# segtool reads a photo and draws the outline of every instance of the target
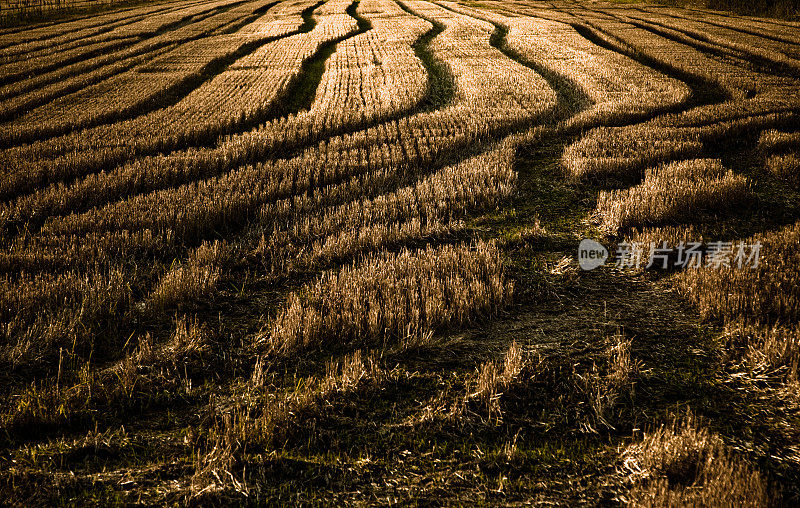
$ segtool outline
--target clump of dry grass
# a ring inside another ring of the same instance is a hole
[[[766,323],[776,320],[795,321],[800,317],[800,287],[797,283],[800,277],[800,222],[777,231],[757,234],[743,242],[752,245],[760,242],[760,260],[756,268],[745,267],[741,269],[736,266],[704,267],[683,271],[678,276],[679,287],[696,304],[704,318],[717,318],[729,321],[743,320]]]
[[[450,326],[462,325],[482,315],[494,314],[511,299],[513,287],[505,278],[499,250],[492,244],[480,242],[474,245],[431,247],[413,253],[404,249],[401,253],[369,257],[362,264],[324,273],[317,281],[290,295],[284,308],[261,338],[273,350],[282,354],[334,345],[381,343],[424,334]]]
[[[788,149],[792,149],[800,146],[800,132],[785,132],[774,129],[770,129],[761,133],[757,147],[766,153],[771,153]]]
[[[423,408],[419,413],[406,420],[406,424],[411,426],[437,424],[459,427],[478,423],[482,424],[499,422],[503,417],[506,402],[528,393],[527,386],[542,373],[539,367],[543,365],[542,357],[534,358],[516,341],[512,341],[502,358],[486,361],[475,368],[474,372],[465,379],[463,385],[450,386],[453,390],[440,390]]]
[[[474,384],[469,388],[467,400],[475,400],[487,408],[490,414],[500,413],[498,400],[504,389],[508,388],[521,372],[526,365],[527,360],[519,344],[515,341],[510,344],[501,364],[491,361],[485,363],[477,370],[474,380]]]
[[[261,212],[264,223],[278,225],[268,234],[264,233],[254,253],[267,267],[288,272],[307,269],[322,269],[338,260],[350,258],[359,253],[374,252],[388,245],[397,245],[425,238],[440,237],[463,228],[462,218],[468,213],[492,208],[511,194],[515,186],[516,174],[513,170],[515,141],[508,139],[485,152],[442,168],[406,186],[375,196],[361,188],[353,188],[350,182],[328,187],[312,195],[302,195],[278,202],[275,207],[264,207]],[[327,202],[345,201],[334,206],[326,206]]]
[[[631,181],[640,178],[642,173],[640,168],[650,165],[677,159],[696,157],[700,155],[703,145],[694,131],[670,129],[670,136],[664,132],[665,128],[607,127],[594,128],[579,141],[568,146],[562,154],[561,161],[568,175],[576,179],[586,178],[607,179]]]
[[[110,322],[117,324],[124,322],[126,312],[133,300],[131,288],[126,282],[124,273],[116,267],[111,268],[101,267],[99,263],[85,272],[75,269],[54,273],[19,274],[0,278],[0,317],[2,324],[0,351],[0,361],[7,363],[12,369],[53,367],[53,362],[60,348],[68,348],[72,350],[85,350],[84,341]]]
[[[577,423],[581,432],[588,434],[597,434],[604,429],[614,429],[614,416],[612,412],[618,402],[620,393],[610,381],[608,377],[603,374],[597,365],[592,365],[592,369],[582,373],[573,372],[572,383],[573,394],[575,402],[579,405]]]
[[[627,227],[673,222],[684,222],[692,219],[694,214],[700,211],[720,211],[746,202],[750,195],[748,180],[724,168],[718,159],[696,159],[668,164],[646,170],[644,182],[632,188],[600,193],[595,214],[600,220],[607,231],[614,232]]]
[[[464,382],[465,395],[453,397],[452,391],[439,391],[417,415],[407,421],[408,425],[441,424],[458,428],[480,425],[493,425],[502,420],[516,421],[521,415],[547,408],[548,418],[587,434],[598,434],[605,429],[613,429],[618,416],[618,401],[627,394],[633,396],[633,388],[642,371],[642,363],[631,355],[632,340],[620,331],[606,338],[605,355],[586,369],[568,360],[528,353],[515,341],[511,343],[502,359],[488,361],[480,365]],[[547,399],[551,397],[558,401],[555,408]]]
[[[796,154],[793,153],[785,155],[774,155],[769,157],[766,161],[765,166],[767,170],[778,178],[787,182],[796,188],[800,186],[800,157]]]
[[[790,382],[798,380],[798,369],[800,365],[800,328],[797,324],[789,325],[774,325],[770,326],[749,324],[740,321],[726,325],[724,337],[726,344],[726,349],[732,357],[736,367],[746,371],[750,378],[759,378],[768,377]]]
[[[211,334],[208,328],[195,317],[191,319],[186,316],[176,318],[174,328],[167,341],[156,345],[152,336],[148,334],[141,338],[137,348],[132,357],[139,366],[162,367],[170,366],[185,372],[188,367],[197,367],[203,364],[210,350],[210,342]]]
[[[192,252],[187,262],[173,266],[161,279],[144,304],[145,310],[153,314],[163,313],[165,309],[176,308],[181,309],[195,306],[201,301],[213,295],[220,276],[221,267],[225,266],[226,262],[231,256],[231,250],[228,244],[219,240],[212,242],[205,242],[197,249]]]
[[[741,506],[756,507],[769,506],[773,498],[768,485],[764,478],[746,462],[732,453],[719,436],[698,425],[694,418],[690,415],[680,422],[676,420],[671,426],[663,426],[655,431],[645,435],[642,441],[631,445],[623,452],[623,466],[634,485],[627,500],[631,506]]]
[[[634,228],[625,236],[625,241],[630,245],[636,244],[642,249],[641,254],[642,263],[645,267],[655,249],[662,248],[664,243],[666,243],[667,248],[676,248],[682,244],[685,246],[691,243],[699,243],[702,247],[704,240],[704,235],[693,225],[688,225],[653,227],[647,227],[642,229]],[[657,268],[664,267],[655,260],[653,265]]]
[[[700,157],[707,146],[740,137],[754,130],[789,121],[794,117],[791,113],[774,113],[773,108],[785,107],[785,100],[766,95],[757,97],[749,101],[733,101],[693,108],[677,115],[662,115],[648,122],[620,127],[599,127],[591,130],[583,137],[566,148],[561,156],[561,163],[569,177],[576,179],[593,178],[602,181],[635,181],[641,178],[644,168],[661,163]],[[743,116],[743,111],[747,111],[750,116]]]

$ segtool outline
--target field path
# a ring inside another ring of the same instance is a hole
[[[592,1],[308,0],[180,0],[148,3],[0,30],[0,504],[347,504],[577,504],[794,505],[800,497],[800,414],[797,410],[800,204],[800,27],[794,22],[651,4]],[[763,245],[759,267],[682,267],[670,256],[665,269],[621,266],[618,248],[636,243],[646,258],[664,242],[683,246],[696,241],[703,256],[728,246]],[[583,239],[592,239],[610,251],[604,266],[582,271],[575,255]]]

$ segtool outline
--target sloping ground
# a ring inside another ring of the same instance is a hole
[[[40,505],[77,504],[451,503],[471,504],[794,505],[800,496],[798,373],[800,362],[800,190],[797,184],[800,126],[800,31],[794,23],[651,5],[589,2],[266,1],[170,3],[0,33],[0,80],[3,100],[0,193],[0,504]],[[576,249],[581,239],[594,238],[612,252],[607,264],[589,272],[579,269]],[[673,253],[647,270],[647,259],[661,244],[693,246],[709,263],[685,267]],[[643,265],[622,267],[614,250],[631,241],[642,245]],[[739,245],[761,245],[757,266],[736,266]]]

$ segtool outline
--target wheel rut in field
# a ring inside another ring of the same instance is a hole
[[[201,139],[191,134],[185,137],[177,136],[174,142],[151,149],[138,150],[133,156],[116,162],[121,163],[133,158],[155,154],[163,154],[189,147],[210,147],[215,145],[219,137],[251,130],[266,122],[275,120],[307,109],[313,101],[325,70],[325,62],[334,53],[338,43],[363,33],[371,28],[371,23],[356,13],[357,1],[347,9],[347,13],[358,21],[358,29],[333,40],[323,43],[312,57],[303,62],[300,73],[282,95],[276,98],[272,106],[249,119],[236,122],[226,127],[205,131]],[[231,64],[263,45],[282,39],[309,32],[317,25],[312,12],[325,2],[320,2],[302,11],[303,24],[296,30],[286,34],[248,43],[233,54],[211,63],[201,72],[175,85],[164,93],[132,111],[104,118],[81,127],[88,128],[124,121],[176,104],[196,89],[222,72]],[[237,23],[237,29],[252,21],[251,18]],[[48,137],[53,137],[67,133],[57,131]],[[20,144],[16,142],[7,146]]]
[[[163,9],[144,14],[139,14],[133,13],[129,16],[118,19],[116,24],[109,28],[103,25],[103,20],[97,24],[88,23],[83,29],[89,29],[94,28],[98,30],[92,35],[97,35],[106,33],[118,27],[133,23],[147,16],[162,14],[169,11],[179,10],[186,7],[186,5],[168,6]],[[69,20],[56,21],[31,25],[23,24],[18,27],[0,30],[0,36],[5,36],[38,29],[85,20],[96,17],[92,15],[88,15],[67,19]],[[41,36],[37,40],[44,41],[64,36],[66,32],[62,32],[54,34]],[[16,42],[0,43],[0,51],[30,41]],[[80,39],[74,36],[67,42],[72,42]],[[188,4],[189,7],[194,4]]]
[[[284,145],[274,156],[281,158],[292,158],[299,155],[305,148],[336,137],[354,133],[382,124],[399,120],[404,117],[418,113],[435,111],[451,103],[454,93],[454,84],[452,78],[441,63],[437,61],[428,48],[429,42],[444,30],[444,25],[427,20],[434,26],[428,31],[420,36],[412,45],[412,49],[426,71],[427,77],[426,90],[420,102],[406,110],[397,112],[391,115],[376,118],[370,121],[328,130],[313,138],[296,144]],[[412,16],[424,19],[406,8],[398,2],[401,8]]]
[[[160,109],[175,105],[201,86],[215,77],[239,59],[251,53],[261,46],[268,44],[277,40],[309,31],[315,23],[309,29],[307,20],[300,29],[284,35],[269,37],[248,42],[239,47],[236,51],[212,61],[205,65],[197,74],[184,78],[157,95],[149,98],[143,102],[120,112],[114,112],[83,123],[76,127],[57,127],[46,133],[30,134],[0,143],[0,148],[8,148],[36,140],[42,141],[63,135],[76,130],[90,128],[132,119]],[[312,17],[311,12],[324,2],[320,2],[303,11],[303,16],[305,20]],[[209,36],[205,33],[186,41],[186,43]]]
[[[548,74],[548,81],[554,89],[558,90],[560,103],[564,105],[559,108],[562,117],[566,118],[580,109],[574,107],[577,104],[589,104],[588,100],[576,84],[568,80],[561,80],[556,74]],[[443,89],[451,91],[448,95],[452,95],[452,82],[445,73],[444,77],[438,72],[436,67],[431,68],[426,66],[429,70],[429,79],[432,83],[429,87],[429,94],[436,96],[430,99],[431,102],[435,101],[441,104],[446,101],[450,103],[451,97],[447,97],[443,94],[437,92]],[[424,54],[427,50],[427,46],[432,38],[443,30],[443,25],[430,31],[417,41],[418,54]],[[502,42],[505,36],[505,31],[501,29],[497,30],[492,38],[493,45],[499,49],[504,50],[504,45]],[[519,62],[540,72],[547,73],[547,70],[537,65],[534,66],[528,65],[524,62]],[[180,183],[188,183],[198,178],[213,176],[203,173],[202,175],[189,179],[185,182]],[[428,52],[428,56],[424,60],[429,64],[436,58]],[[502,135],[502,133],[495,133],[491,139],[496,139]],[[455,162],[451,156],[446,158],[446,162]],[[459,148],[448,151],[451,153],[459,152]],[[698,87],[694,85],[693,89],[696,95]],[[679,76],[679,79],[686,81],[685,76]],[[120,199],[128,196],[114,197],[113,199]],[[620,52],[617,48],[608,48],[615,51]],[[441,164],[437,164],[438,167],[445,164],[445,160]],[[439,70],[444,66],[440,64]],[[444,81],[444,86],[441,85],[442,81]],[[429,108],[423,106],[424,110]],[[157,189],[146,189],[148,191]],[[516,59],[516,56],[512,55]]]
[[[212,31],[210,35],[228,35],[233,34],[240,29],[256,20],[260,17],[264,15],[266,11],[281,2],[277,0],[256,9],[250,14],[245,16],[240,19],[232,21],[227,24]]]
[[[712,81],[686,72],[662,60],[658,60],[632,48],[626,41],[619,39],[612,34],[606,32],[596,25],[581,18],[581,22],[576,22],[571,25],[578,33],[591,42],[599,46],[626,56],[667,76],[685,83],[692,90],[692,96],[686,104],[679,106],[668,112],[679,112],[697,106],[719,103],[731,98],[718,84]],[[618,42],[616,44],[601,37],[598,32]]]
[[[617,22],[628,24],[646,32],[684,46],[694,49],[704,56],[723,64],[768,75],[796,79],[800,75],[800,71],[782,63],[773,61],[761,56],[724,46],[719,43],[708,40],[699,39],[691,32],[682,30],[677,27],[662,25],[649,21],[645,21],[600,10],[576,3],[580,7],[582,12],[590,12],[613,20]],[[572,13],[572,16],[581,19],[583,23],[608,36],[619,41],[623,46],[627,45],[626,41],[608,33],[594,23]],[[706,79],[696,75],[691,77],[698,82]],[[667,62],[659,61],[654,65],[669,66]],[[754,94],[754,90],[747,90],[748,97]]]
[[[558,125],[593,106],[593,102],[576,81],[564,75],[524,57],[511,49],[507,42],[509,27],[489,20],[484,20],[493,24],[496,29],[490,40],[491,44],[512,60],[535,71],[545,79],[553,90],[557,92],[559,102],[547,124]],[[611,121],[599,121],[591,122],[587,125],[579,125],[569,129],[564,134],[569,135],[571,131],[589,128],[601,125],[611,126],[626,125],[634,121],[648,119],[663,113],[684,109],[685,104],[661,109],[642,115],[632,115],[628,118]],[[606,46],[604,48],[617,53],[621,53],[618,49]],[[586,35],[573,26],[580,35],[588,39]],[[591,40],[589,41],[597,45],[599,41]],[[445,6],[441,7],[452,10]]]
[[[404,11],[413,16],[430,22],[433,26],[430,30],[420,36],[412,45],[412,49],[421,62],[427,73],[426,91],[419,103],[403,111],[399,111],[393,114],[376,118],[372,120],[338,128],[330,129],[310,139],[294,144],[285,145],[271,155],[275,158],[291,158],[297,156],[307,147],[335,137],[355,133],[385,123],[399,120],[407,116],[419,113],[439,110],[451,103],[454,95],[454,84],[453,80],[442,63],[438,61],[428,47],[430,41],[444,30],[444,25],[420,16],[409,9],[401,2],[396,2]],[[290,113],[297,113],[309,109],[311,105],[310,101],[305,107],[294,107]],[[354,8],[351,15],[362,22]],[[283,115],[272,119],[281,118],[288,115]],[[368,19],[362,21],[369,23]]]
[[[274,101],[275,105],[268,107],[261,113],[221,129],[205,132],[201,139],[195,136],[177,137],[177,141],[166,146],[162,145],[155,149],[137,150],[134,155],[118,162],[120,163],[147,155],[164,154],[187,148],[212,148],[218,145],[221,137],[243,133],[259,127],[267,122],[278,120],[307,110],[311,107],[324,74],[326,62],[335,51],[338,44],[345,40],[362,34],[371,29],[371,23],[356,12],[357,2],[348,9],[347,13],[357,20],[359,26],[357,30],[335,40],[325,43],[311,59],[305,61],[299,75],[283,94]],[[281,146],[279,152],[272,154],[276,157],[291,157],[306,147],[333,137],[356,132],[385,122],[399,119],[417,110],[416,106],[404,111],[398,112],[354,125],[331,129],[321,134],[294,144]],[[301,29],[282,37],[287,37],[310,31],[316,25],[310,12],[304,13],[304,23]],[[415,52],[420,47],[420,41],[426,41],[432,37],[425,33],[415,45]],[[441,79],[433,79],[434,85],[441,89]],[[428,92],[425,101],[429,101],[432,94]],[[247,158],[242,163],[257,161]]]
[[[280,99],[276,101],[277,105],[268,117],[259,119],[255,124],[299,113],[301,111],[310,109],[315,97],[325,71],[326,62],[336,50],[339,43],[368,31],[372,26],[370,22],[357,13],[358,1],[354,1],[346,10],[347,14],[357,21],[357,29],[335,39],[327,41],[320,45],[313,56],[302,63],[301,70],[294,84],[288,88],[285,95]]]
[[[406,185],[420,176],[433,171],[449,163],[457,162],[465,157],[479,153],[485,149],[485,143],[479,143],[472,147],[468,142],[448,151],[447,156],[430,164],[420,167],[418,172],[408,172],[411,174],[408,178],[393,182],[392,186],[381,190],[380,193],[390,192],[399,186]],[[441,78],[447,80],[448,76],[442,77],[435,74],[430,78],[434,83],[429,88],[429,94],[436,94],[430,101],[448,104],[452,101],[452,86],[434,84]],[[227,224],[225,235],[235,235],[246,225],[245,220],[240,224]],[[417,42],[418,46],[426,46],[437,32],[429,31],[427,37],[423,36]],[[218,236],[219,232],[210,232],[202,238]],[[451,91],[447,94],[439,93],[442,89]],[[113,200],[122,199],[129,196],[117,197]],[[92,203],[94,207],[99,203]],[[496,135],[491,139],[496,139]],[[212,175],[202,175],[207,177]],[[329,182],[333,184],[338,182]]]
[[[185,139],[166,147],[162,146],[152,150],[139,150],[131,157],[124,157],[113,164],[120,164],[142,157],[159,153],[164,154],[183,148],[193,147],[214,147],[220,136],[250,130],[268,121],[282,118],[289,114],[296,114],[308,108],[313,101],[322,78],[327,60],[335,51],[336,45],[346,39],[364,33],[371,28],[371,23],[356,12],[357,2],[348,7],[347,12],[359,22],[358,29],[326,45],[325,51],[319,50],[313,58],[304,65],[304,69],[294,83],[287,88],[286,92],[276,99],[275,104],[285,103],[275,108],[267,109],[265,113],[247,121],[240,122],[228,129],[213,132],[204,139]],[[328,132],[324,135],[289,148],[286,153],[274,154],[287,159],[305,147],[331,137],[361,130],[370,126],[403,117],[409,112],[398,112],[397,114],[370,122]],[[304,10],[304,23],[300,30],[293,34],[309,32],[316,26],[312,13],[321,3]],[[245,155],[230,162],[228,170],[250,162],[255,162],[256,156]],[[217,175],[204,170],[201,175],[186,179],[183,183],[189,183],[194,180]],[[102,168],[94,168],[72,181],[78,181]],[[118,197],[121,199],[137,193]],[[426,41],[423,34],[420,40]],[[7,199],[13,199],[19,196],[14,196]],[[433,82],[439,78],[434,76]],[[154,188],[145,191],[158,190]],[[294,100],[288,101],[293,96]]]
[[[272,156],[276,158],[291,158],[301,153],[304,148],[336,137],[361,131],[377,125],[398,120],[412,114],[437,110],[451,103],[454,92],[454,86],[452,78],[441,63],[433,55],[428,48],[430,41],[444,30],[444,25],[427,19],[434,27],[419,37],[412,45],[412,49],[421,62],[427,73],[426,91],[419,103],[405,110],[356,124],[330,129],[309,139],[293,144],[282,145]],[[268,120],[275,120],[310,109],[324,71],[324,61],[315,68],[319,75],[311,93],[312,87],[305,87],[309,92],[307,96],[295,99],[279,113],[274,113]],[[359,35],[371,28],[371,23],[357,14],[356,7],[348,11],[359,23]],[[425,19],[405,7],[402,3],[398,2],[401,8],[414,17]],[[259,125],[245,126],[236,130],[241,132]],[[330,57],[335,51],[334,47],[326,57]],[[253,158],[248,162],[256,162]],[[263,118],[258,124],[264,123]]]
[[[749,30],[744,27],[740,27],[718,23],[702,18],[695,18],[684,16],[679,16],[671,13],[648,10],[648,8],[637,7],[636,9],[645,15],[656,14],[669,17],[678,20],[686,20],[725,29],[777,42],[794,46],[798,46],[798,50],[800,50],[800,42],[793,40],[779,37],[775,35]]]
[[[185,8],[191,7],[191,4],[185,4],[180,6],[161,9],[145,14],[138,14],[118,21],[107,26],[104,26],[91,35],[69,39],[56,44],[54,46],[70,45],[67,49],[71,49],[85,46],[99,41],[91,41],[92,38],[108,35],[105,40],[111,40],[125,36],[115,35],[111,32],[119,28],[128,26],[144,20],[150,17],[163,15],[171,11],[178,11]],[[170,24],[171,25],[183,22],[189,19],[196,18],[200,16],[207,17],[216,13],[219,8],[211,8],[194,14],[189,14],[177,20]],[[54,44],[50,43],[40,47],[29,49],[25,49],[16,53],[12,53],[12,56],[19,56],[22,58],[29,54],[43,51],[52,50]],[[0,47],[0,52],[11,48],[18,43]],[[137,37],[147,38],[155,32],[148,32]],[[46,41],[51,37],[43,37],[36,40]],[[63,34],[52,37],[63,37]]]
[[[346,12],[358,20],[360,28],[332,41],[319,50],[300,74],[299,78],[275,102],[279,104],[292,97],[297,97],[287,105],[279,106],[280,113],[295,114],[308,106],[313,101],[324,72],[325,62],[335,50],[337,43],[365,32],[371,28],[371,24],[355,12],[358,2],[353,2]],[[192,90],[223,70],[229,65],[265,42],[257,41],[249,45],[238,52],[220,62],[190,83]],[[229,129],[213,131],[209,136],[209,145],[221,135],[256,126],[268,120],[282,117],[273,111],[245,122],[239,122]],[[109,202],[128,198],[142,192],[149,192],[161,189],[164,186],[151,186],[146,189],[135,190],[129,189],[128,193],[86,203],[73,210],[79,212],[95,206],[101,206]],[[317,25],[312,12],[323,3],[319,2],[303,11],[304,22],[300,29],[289,35],[272,38],[271,40],[309,32]],[[169,186],[184,184],[200,179],[214,176],[218,173],[211,171],[200,171],[199,173],[180,182],[169,182]],[[160,147],[160,150],[143,150],[135,155],[142,156],[162,152],[167,152],[188,145],[180,142],[170,147]],[[92,167],[92,170],[71,181],[76,182],[98,171],[108,163]],[[181,97],[175,97],[172,101],[159,103],[159,109],[178,102]],[[31,192],[31,191],[6,198],[10,201]],[[115,163],[121,164],[136,157],[123,158]],[[34,226],[41,223],[47,217],[42,217],[30,226]],[[237,161],[236,167],[247,161]],[[201,142],[192,146],[204,146]],[[185,88],[180,91],[190,93]],[[33,192],[41,188],[36,186]]]
[[[134,43],[122,40],[119,40],[116,44],[95,49],[72,56],[59,61],[44,65],[35,70],[38,73],[46,73],[85,60],[100,56],[109,52],[121,49]],[[0,86],[22,79],[32,71],[26,70],[18,72],[0,75]],[[242,1],[216,8],[205,17],[209,17],[226,12],[247,2],[243,0]]]
[[[33,98],[14,107],[10,107],[0,112],[0,122],[12,121],[20,114],[45,104],[61,97],[117,76],[133,68],[141,63],[140,58],[159,51],[172,45],[179,45],[194,41],[208,35],[204,33],[176,41],[164,41],[142,49],[131,52],[123,57],[61,74],[55,74],[58,70],[51,71],[54,75],[33,83],[29,86],[23,86],[3,96],[2,101],[9,100],[53,84],[61,80],[68,79],[115,65],[120,65],[118,69],[107,73],[99,73],[95,79],[90,79]],[[199,22],[214,14],[206,14],[190,16],[169,25],[164,26],[153,32],[144,36],[138,41],[132,44],[139,44],[148,40],[191,24]],[[247,22],[254,20],[257,16],[251,15]],[[280,2],[273,2],[266,7],[273,6]]]
[[[132,41],[119,40],[115,43],[77,54],[56,62],[48,63],[36,69],[35,72],[40,73],[47,73],[78,62],[100,56],[110,51],[118,51],[132,44]],[[18,81],[24,79],[34,71],[33,69],[26,69],[0,75],[0,86],[7,85]]]
[[[433,28],[418,39],[413,46],[414,53],[421,61],[427,72],[428,77],[426,94],[418,109],[420,113],[438,110],[452,103],[455,92],[455,81],[448,71],[444,63],[439,60],[430,48],[431,42],[445,30],[445,25],[435,20],[421,16],[410,9],[404,2],[398,1],[398,5],[407,13],[425,20],[431,24]]]
[[[571,25],[587,39],[596,44],[627,56],[670,77],[682,81],[692,89],[692,99],[683,105],[661,113],[679,113],[697,107],[718,104],[732,100],[732,96],[717,83],[702,76],[685,71],[672,65],[669,61],[654,58],[634,48],[625,40],[605,30],[594,22],[573,15],[577,21]],[[765,116],[773,113],[800,112],[800,107],[791,104],[783,107],[775,107],[768,113],[749,113],[745,111],[738,115],[732,115],[726,119],[731,120]],[[706,121],[699,121],[692,122],[692,126],[703,126],[719,122],[713,118]],[[751,92],[746,95],[746,99],[751,99],[755,93]],[[601,11],[591,11],[600,14],[607,15]]]
[[[568,77],[550,69],[529,59],[524,58],[507,45],[508,27],[494,23],[495,31],[490,39],[491,45],[500,51],[510,59],[532,70],[543,77],[558,95],[558,102],[547,123],[555,125],[589,108],[593,103],[590,97],[583,91],[578,83]]]
[[[188,14],[172,22],[151,31],[132,36],[112,36],[107,39],[112,40],[116,38],[137,38],[137,43],[187,25],[200,22],[216,14],[220,13],[219,8],[210,8],[210,9],[192,14]],[[95,41],[85,42],[85,38],[76,40],[72,40],[60,43],[40,47],[25,51],[18,54],[21,59],[32,53],[39,53],[49,51],[53,51],[54,46],[69,45],[74,45],[65,49],[73,49],[104,41]],[[114,27],[114,29],[143,20],[137,19],[134,21]],[[97,36],[97,34],[87,38],[90,39]]]
[[[693,7],[687,5],[686,7],[683,7],[685,10],[695,12],[702,16],[711,14],[715,16],[727,18],[737,21],[747,20],[747,17],[741,16],[742,15],[731,14],[724,11],[719,11],[705,10]],[[763,17],[756,20],[761,23],[775,25],[782,28],[797,28],[797,25],[789,24],[773,18],[765,18]],[[760,35],[756,33],[755,35]]]
[[[577,114],[591,106],[593,102],[575,81],[517,53],[507,43],[509,28],[499,23],[455,11],[446,6],[436,3],[441,7],[457,14],[467,16],[490,23],[494,26],[495,30],[490,38],[490,45],[501,52],[510,59],[523,66],[532,70],[544,78],[548,84],[558,95],[558,102],[551,114],[547,123],[556,124]]]
[[[420,40],[417,55],[426,67],[430,80],[429,85],[428,98],[422,105],[421,112],[431,111],[441,109],[447,105],[452,103],[455,91],[455,82],[446,67],[429,48],[430,42],[446,28],[443,24],[435,20],[418,14],[409,8],[405,3],[398,1],[399,5],[410,14],[423,18],[434,26],[434,30],[425,35],[424,40]],[[527,124],[540,122],[544,118],[557,112],[562,100],[562,94],[570,99],[574,98],[572,92],[581,93],[576,89],[572,89],[567,83],[560,93],[554,84],[558,80],[554,78],[553,81],[545,77],[549,84],[559,95],[559,104],[554,107],[551,112],[540,115],[535,119],[515,125],[510,125],[505,129],[499,130],[489,135],[488,142],[494,141],[510,133],[524,128]],[[495,23],[492,24],[497,28],[490,38],[490,45],[518,63],[537,72],[537,66],[532,66],[521,60],[515,55],[509,55],[501,42],[504,37],[504,33],[498,33],[504,29]],[[432,1],[436,6],[460,16],[465,15]]]
[[[209,137],[203,140],[189,140],[161,152],[191,147],[213,148],[218,145],[221,137],[238,134],[258,128],[264,124],[278,120],[310,110],[313,104],[326,69],[327,62],[336,51],[340,43],[363,34],[372,29],[371,22],[356,12],[360,1],[356,0],[346,9],[346,13],[357,21],[357,29],[320,45],[314,55],[302,63],[300,72],[282,94],[274,100],[273,105],[260,114],[256,114],[250,119],[235,124],[226,129],[215,132]],[[301,148],[315,143],[327,138],[347,132],[361,130],[365,124],[349,129],[341,129],[327,132],[324,136],[318,136],[298,144]],[[255,158],[247,157],[241,163],[256,162]],[[316,25],[309,17],[308,32]],[[373,125],[384,119],[366,123],[366,126]]]
[[[588,104],[588,99],[582,93],[577,85],[569,81],[561,81],[557,75],[550,74],[548,81],[553,88],[559,91],[559,102],[565,105],[558,109],[564,111],[563,116],[568,117],[575,110],[574,105],[582,102]],[[452,95],[452,81],[448,80],[447,74],[443,76],[434,72],[429,74],[429,79],[432,83],[429,87],[429,94],[435,94],[431,101],[443,102],[444,95],[435,91],[449,88]],[[427,50],[427,46],[432,38],[443,30],[443,26],[438,26],[421,37],[416,43],[418,54],[422,53]],[[502,27],[498,27],[492,38],[492,45],[502,51],[504,47],[503,41],[506,34]],[[103,201],[99,203],[91,203],[94,205],[101,205],[109,201],[127,198],[134,194],[123,196],[115,196]],[[214,175],[203,174],[180,183],[189,183],[196,179]],[[446,163],[455,162],[450,155],[445,162],[434,165],[439,168]],[[541,67],[528,65],[524,62],[519,62],[521,63],[538,71]],[[429,54],[428,64],[432,59],[436,60],[433,55]],[[495,133],[491,139],[495,139],[502,134]],[[459,151],[459,148],[448,151],[454,153]],[[354,12],[355,8],[353,4],[350,9]],[[145,193],[155,189],[148,189],[144,190]],[[445,81],[444,86],[441,85],[441,81]],[[448,103],[452,99],[448,97],[447,99]],[[437,80],[440,84],[437,87]],[[515,55],[511,55],[516,59]],[[568,110],[572,107],[572,111]]]
[[[752,52],[723,45],[691,31],[651,21],[646,22],[633,18],[618,18],[619,20],[630,24],[636,27],[680,44],[687,45],[700,52],[723,63],[750,70],[763,74],[796,79],[800,76],[800,71],[782,62],[771,60]],[[683,35],[681,37],[672,31]]]

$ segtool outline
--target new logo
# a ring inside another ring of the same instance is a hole
[[[601,244],[590,239],[583,239],[580,243],[578,249],[578,258],[579,266],[584,270],[592,270],[604,264],[608,258],[609,254],[608,250]]]

